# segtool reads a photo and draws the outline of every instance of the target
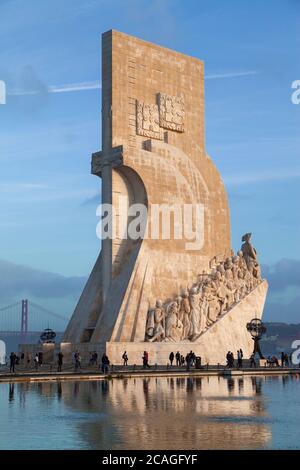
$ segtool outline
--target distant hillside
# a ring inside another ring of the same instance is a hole
[[[289,324],[278,322],[264,322],[267,329],[266,335],[262,338],[261,343],[261,348],[264,354],[264,355],[275,354],[279,354],[283,351],[287,352],[291,352],[292,348],[291,346],[294,340],[300,340],[300,324]]]

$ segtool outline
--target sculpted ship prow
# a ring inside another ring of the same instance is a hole
[[[109,31],[103,35],[102,60],[102,151],[93,154],[92,173],[102,178],[102,204],[111,205],[116,216],[115,226],[123,222],[121,235],[103,239],[101,252],[67,328],[62,346],[66,351],[80,349],[84,355],[91,351],[106,351],[112,363],[119,363],[125,349],[132,363],[140,363],[143,349],[149,351],[150,359],[158,363],[166,363],[170,352],[178,346],[183,355],[193,349],[195,353],[211,363],[223,362],[228,349],[235,350],[243,348],[246,356],[253,348],[245,324],[255,316],[261,318],[268,284],[261,280],[255,251],[250,242],[250,234],[245,235],[241,252],[233,256],[230,240],[230,219],[226,191],[219,173],[205,150],[204,121],[204,66],[200,60],[154,45],[115,31]],[[141,223],[140,236],[131,236],[132,213],[131,207],[144,207],[147,213],[146,224]],[[161,211],[163,222],[174,217],[174,227],[169,236],[165,236],[164,227],[153,222],[152,216],[158,206]],[[190,214],[185,209],[192,207],[196,210],[180,232],[180,220],[185,222]]]
[[[207,273],[201,275],[201,280],[195,283],[190,289],[185,291],[174,299],[163,304],[162,300],[157,300],[155,308],[149,309],[146,326],[145,341],[151,342],[168,341],[178,342],[185,341],[195,342],[202,336],[209,327],[240,302],[262,282],[256,251],[250,242],[251,234],[247,233],[242,238],[243,245],[236,255],[219,262]]]

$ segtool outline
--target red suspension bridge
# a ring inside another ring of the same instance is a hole
[[[68,322],[68,318],[53,312],[29,300],[25,299],[4,307],[0,308],[0,333],[4,336],[21,336],[20,342],[24,344],[29,336],[35,336],[40,333],[46,328],[50,328],[56,331],[64,331]]]

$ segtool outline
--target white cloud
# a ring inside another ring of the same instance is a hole
[[[67,92],[84,91],[88,90],[101,89],[101,85],[100,82],[96,81],[91,81],[93,82],[84,82],[80,83],[70,84],[55,86],[51,86],[48,88],[48,92],[51,93],[62,93]]]
[[[85,82],[69,84],[57,85],[53,85],[49,86],[46,90],[47,93],[59,93],[74,92],[101,89],[101,83],[97,81],[92,81],[90,82]],[[39,89],[40,90],[27,90],[17,89],[15,90],[9,90],[7,94],[10,96],[16,96],[37,95],[43,93],[43,91]]]
[[[258,71],[243,71],[239,72],[235,72],[223,73],[209,75],[205,76],[206,81],[207,80],[212,79],[216,79],[233,78],[246,76],[257,75],[261,72]]]

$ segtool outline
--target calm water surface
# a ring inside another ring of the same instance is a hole
[[[0,449],[225,449],[300,449],[300,376],[270,377],[253,377],[228,379],[215,377],[193,378],[142,378],[104,381],[0,384]]]

